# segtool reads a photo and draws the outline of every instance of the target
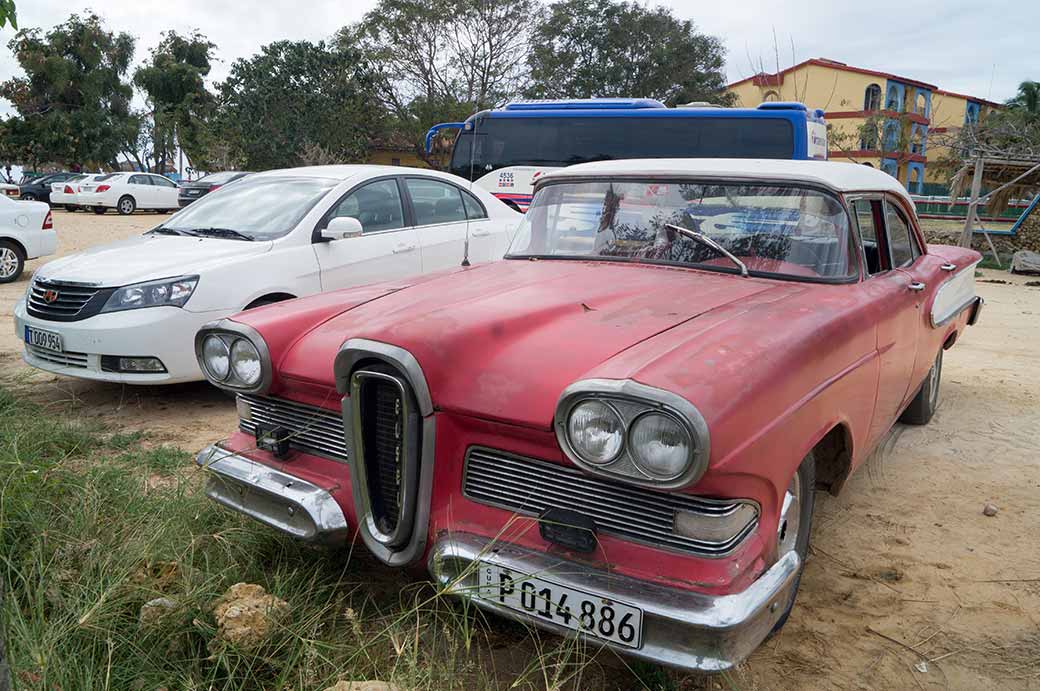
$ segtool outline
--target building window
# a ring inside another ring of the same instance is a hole
[[[864,126],[861,132],[860,145],[860,150],[873,151],[877,149],[878,137],[878,133],[876,127],[874,127],[872,123],[868,121]]]
[[[889,85],[886,103],[886,110],[899,111],[900,109],[900,98],[898,88],[894,85]]]
[[[915,100],[915,113],[922,115],[926,117],[928,116],[927,109],[928,111],[927,97],[924,91],[920,90],[917,90]]]
[[[865,89],[864,104],[864,111],[875,111],[880,109],[882,92],[881,87],[877,84],[871,84]]]
[[[764,102],[775,102],[780,101],[780,96],[776,91],[770,90],[765,93],[763,99]]]

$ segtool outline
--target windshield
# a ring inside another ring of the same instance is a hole
[[[197,180],[196,183],[205,183],[215,185],[224,184],[231,181],[234,177],[244,174],[238,171],[226,171],[207,175]]]
[[[559,167],[598,160],[644,158],[696,158],[701,157],[790,159],[794,153],[793,125],[785,118],[701,117],[568,117],[484,118],[477,120],[473,130],[463,131],[457,138],[449,171],[472,181],[498,168],[527,165]]]
[[[156,230],[179,231],[188,234],[209,235],[222,238],[234,235],[247,237],[253,240],[271,240],[289,233],[315,205],[322,198],[340,182],[334,179],[302,177],[251,176],[203,197],[178,212]]]
[[[836,197],[816,190],[786,185],[657,181],[605,181],[548,184],[537,192],[517,232],[507,258],[574,258],[690,265],[724,271],[740,272],[730,257],[691,235],[701,233],[735,256],[754,274],[816,279],[846,279],[854,274],[847,212]],[[666,226],[675,225],[694,233],[685,233]]]

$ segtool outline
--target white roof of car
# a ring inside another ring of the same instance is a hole
[[[264,171],[253,175],[309,177],[344,180],[360,175],[399,175],[412,173],[442,177],[456,177],[430,169],[397,166],[362,164],[345,164],[339,165],[311,166]]]
[[[662,177],[745,178],[814,183],[843,192],[883,191],[899,194],[910,201],[910,196],[897,179],[873,167],[861,164],[804,160],[686,158],[682,159],[636,159],[604,161],[574,165],[547,174],[542,180],[575,177]]]

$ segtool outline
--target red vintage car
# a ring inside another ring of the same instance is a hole
[[[943,353],[980,314],[973,273],[981,255],[967,248],[925,245],[910,198],[895,179],[870,167],[839,163],[750,160],[633,160],[577,165],[543,177],[505,260],[424,278],[330,293],[250,311],[206,326],[195,339],[198,358],[212,383],[238,394],[239,430],[197,456],[211,474],[206,491],[215,500],[300,539],[345,542],[359,537],[376,557],[392,567],[426,566],[436,581],[482,608],[666,665],[715,672],[735,665],[784,623],[793,605],[809,541],[815,489],[835,493],[896,423],[925,424],[937,408]]]

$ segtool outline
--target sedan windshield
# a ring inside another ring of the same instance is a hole
[[[809,279],[844,279],[854,274],[847,212],[837,198],[821,191],[789,185],[658,181],[557,182],[539,189],[514,239],[507,258],[571,258],[676,264],[739,273],[743,264],[750,273]]]
[[[327,178],[254,176],[242,180],[203,197],[180,211],[152,232],[206,236],[237,240],[271,240],[288,234],[321,199],[338,184],[337,180]]]

